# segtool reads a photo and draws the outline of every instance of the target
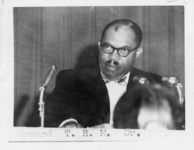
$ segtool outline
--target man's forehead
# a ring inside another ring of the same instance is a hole
[[[121,31],[126,31],[124,32],[129,31],[129,32],[133,31],[131,27],[132,24],[125,25],[121,24],[123,25],[115,25],[111,27],[109,27],[106,33],[113,32],[113,33],[116,32],[114,33]]]
[[[118,26],[113,26],[109,28],[105,34],[104,39],[103,37],[103,42],[109,42],[114,45],[118,47],[124,46],[129,45],[127,46],[135,47],[136,45],[136,44],[135,40],[136,36],[134,32],[130,27],[126,25],[124,25],[117,27]]]

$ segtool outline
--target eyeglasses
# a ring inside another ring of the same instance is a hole
[[[101,44],[100,42],[100,46],[103,52],[107,54],[111,54],[116,50],[119,56],[123,57],[127,57],[129,54],[135,50],[137,49],[135,48],[133,49],[127,46],[122,47],[118,48],[115,47],[107,43],[103,43]]]

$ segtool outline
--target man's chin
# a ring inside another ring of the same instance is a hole
[[[106,71],[106,73],[103,73],[107,79],[112,80],[116,79],[119,75],[117,74],[113,71]]]

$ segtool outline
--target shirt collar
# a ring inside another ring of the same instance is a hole
[[[130,73],[131,72],[129,72],[123,76],[119,79],[115,80],[111,80],[107,79],[103,73],[101,72],[102,79],[103,79],[106,84],[110,82],[115,82],[122,85],[127,85],[129,79]]]

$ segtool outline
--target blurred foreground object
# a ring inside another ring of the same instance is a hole
[[[115,111],[117,115],[114,118],[114,128],[123,128],[144,129],[156,130],[171,129],[181,130],[185,129],[185,117],[184,100],[182,92],[182,84],[179,83],[177,77],[164,77],[161,84],[157,83],[150,83],[146,78],[142,77],[135,77],[134,80],[135,84],[134,89],[127,93],[126,92],[126,97],[131,100],[119,102]]]

